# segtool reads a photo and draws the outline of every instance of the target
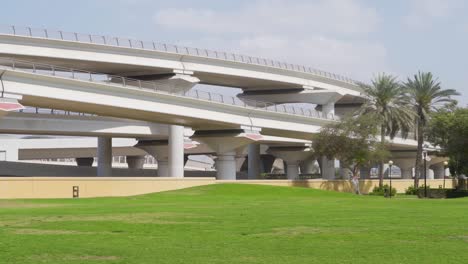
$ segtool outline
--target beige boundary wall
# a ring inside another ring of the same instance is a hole
[[[129,196],[187,188],[197,186],[212,184],[216,182],[215,178],[180,178],[158,177],[0,177],[0,199],[33,198],[73,198],[73,186],[79,186],[79,197],[83,198],[88,197],[96,197]]]
[[[256,184],[278,186],[290,186],[311,188],[345,192],[352,192],[353,189],[350,181],[342,180],[320,180],[322,179],[292,181],[293,180],[248,180],[226,181],[218,181],[214,178],[187,178],[147,177],[0,177],[0,199],[35,198],[73,198],[73,186],[79,186],[79,197],[83,198],[88,197],[96,197],[129,196],[187,188],[191,187],[221,183]],[[409,186],[413,185],[413,180],[392,180],[392,186],[396,188],[399,193],[403,193]],[[362,180],[360,183],[362,193],[367,193],[373,189],[373,187],[378,185],[378,180]],[[443,180],[428,180],[428,185],[436,189],[443,184]],[[451,188],[453,184],[452,180],[446,180],[446,188]],[[390,183],[386,179],[385,184]]]

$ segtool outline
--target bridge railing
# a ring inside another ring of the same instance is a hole
[[[359,82],[344,76],[315,69],[305,66],[256,57],[218,51],[167,44],[151,41],[145,41],[126,38],[87,34],[39,28],[0,25],[0,34],[59,40],[88,43],[148,50],[185,55],[209,58],[242,63],[251,64],[280,69],[306,73],[321,77],[355,85]]]
[[[34,107],[33,107],[28,106],[23,109],[16,111],[22,113],[41,114],[61,115],[72,116],[94,116],[93,114],[78,112],[63,110],[46,108]]]
[[[237,97],[195,89],[179,91],[172,90],[172,88],[165,86],[159,81],[144,81],[125,77],[68,68],[46,64],[26,61],[8,58],[0,58],[0,66],[14,70],[27,72],[36,74],[67,78],[118,86],[125,88],[130,88],[139,89],[152,92],[168,94],[179,96],[188,97],[200,100],[207,101],[253,109],[258,109],[266,111],[291,114],[323,119],[338,120],[338,117],[334,115],[325,116],[320,112],[312,109],[287,105],[280,105],[268,102],[249,100],[245,99],[241,100]]]

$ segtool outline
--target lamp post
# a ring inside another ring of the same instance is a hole
[[[391,160],[388,162],[389,166],[389,173],[390,189],[390,199],[392,196],[392,171],[393,161]]]
[[[425,151],[423,152],[424,166],[424,197],[427,198],[427,151]]]
[[[448,165],[448,161],[444,161],[443,165],[444,164],[443,182],[443,189],[445,189],[445,185],[446,171]]]

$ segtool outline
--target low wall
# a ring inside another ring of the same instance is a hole
[[[292,186],[310,188],[343,192],[353,192],[354,188],[349,180],[333,180],[312,179],[308,180],[300,180],[296,181],[288,180],[243,180],[231,181],[234,183],[256,184],[278,186]],[[397,189],[397,193],[404,193],[407,188],[413,185],[414,181],[411,179],[406,180],[402,179],[392,180],[392,187]],[[366,194],[372,191],[373,188],[379,184],[379,179],[375,180],[360,180],[360,187],[361,193]],[[428,185],[432,188],[438,188],[443,185],[443,179],[435,179],[433,180],[427,180]],[[445,186],[447,188],[452,188],[454,185],[452,179],[446,179]],[[389,184],[389,180],[384,180],[384,184]],[[423,180],[420,180],[420,185],[423,185]]]
[[[218,183],[228,183],[255,184],[279,186],[289,186],[310,188],[344,192],[353,192],[353,188],[350,181],[342,180],[326,180],[318,179],[293,181],[291,180],[247,180],[225,181],[218,181],[213,177],[190,177],[180,178],[158,177],[0,177],[0,199],[33,198],[73,198],[73,187],[78,185],[79,191],[79,197],[96,197],[129,196],[187,188]],[[413,180],[392,180],[392,186],[400,193],[413,184]],[[360,183],[362,193],[368,193],[378,184],[379,180],[362,180]],[[437,188],[443,184],[443,180],[428,180],[428,184],[433,188]],[[452,188],[453,184],[453,180],[446,180],[446,188]],[[386,179],[385,184],[389,183]]]
[[[130,196],[192,187],[197,186],[212,184],[216,182],[215,178],[180,178],[158,177],[0,177],[0,199],[33,198],[73,198],[73,186],[79,186],[79,197],[99,197],[122,196]]]

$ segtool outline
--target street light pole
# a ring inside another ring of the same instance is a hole
[[[393,161],[391,160],[387,163],[389,163],[389,173],[390,189],[390,199],[392,196],[392,171]]]
[[[427,197],[427,151],[425,151],[423,152],[424,164],[424,195],[426,199]]]
[[[448,165],[448,161],[444,161],[443,165],[444,164],[443,182],[443,189],[445,189],[445,185],[446,171]]]

